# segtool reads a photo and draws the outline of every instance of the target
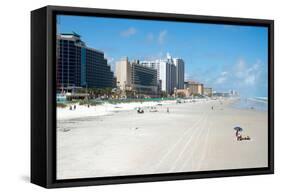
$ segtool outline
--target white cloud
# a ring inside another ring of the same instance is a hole
[[[135,34],[136,34],[137,30],[133,27],[131,27],[121,32],[120,35],[124,37],[129,37]]]
[[[247,66],[246,62],[242,59],[241,58],[235,66],[234,71],[235,71],[234,75],[235,75],[237,79],[239,79],[241,84],[250,85],[255,85],[258,80],[261,73],[261,67],[260,62],[258,59],[256,63],[250,66]]]
[[[242,59],[240,59],[235,66],[234,71],[235,74],[237,78],[242,78],[246,76],[245,74],[246,70],[246,65],[244,60]]]
[[[248,85],[254,85],[256,80],[256,76],[252,75],[249,76],[244,79],[244,83]]]
[[[215,84],[220,84],[224,83],[227,79],[227,78],[223,76],[224,77],[220,77],[216,79]]]
[[[149,33],[146,38],[148,42],[152,42],[154,40],[154,36],[153,33]]]
[[[159,34],[158,38],[158,42],[159,44],[163,44],[165,41],[167,34],[167,30],[162,30]]]
[[[226,71],[224,71],[220,73],[219,77],[215,80],[215,84],[221,84],[227,81],[228,79],[228,72]]]
[[[222,77],[223,76],[225,76],[229,73],[225,71],[223,72],[221,72]]]
[[[259,93],[265,93],[267,89],[267,71],[264,64],[259,60],[254,61],[254,63],[250,63],[243,59],[239,59],[232,65],[224,65],[222,71],[217,71],[220,69],[215,69],[206,76],[212,79],[209,81],[204,82],[207,84],[209,83],[216,91],[228,91],[229,89],[233,89],[239,91],[241,95],[251,96],[255,95],[259,95]]]

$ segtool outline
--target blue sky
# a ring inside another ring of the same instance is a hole
[[[217,91],[227,91],[230,89],[238,90],[242,96],[267,96],[268,84],[267,80],[268,78],[268,31],[266,27],[241,26],[212,24],[206,24],[179,22],[156,21],[146,20],[124,19],[94,17],[78,16],[59,16],[58,23],[58,32],[62,33],[75,32],[81,35],[82,40],[90,47],[103,51],[107,59],[113,70],[115,70],[115,62],[122,57],[127,56],[131,59],[149,60],[153,59],[164,58],[168,52],[174,57],[182,58],[185,62],[185,78],[195,80],[202,82],[205,86],[214,88]]]

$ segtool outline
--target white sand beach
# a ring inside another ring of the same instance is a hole
[[[86,178],[93,177],[114,176],[176,172],[183,172],[213,170],[263,167],[267,166],[268,145],[267,138],[268,125],[267,112],[247,109],[234,109],[231,105],[235,101],[229,99],[222,102],[215,100],[202,100],[195,103],[190,102],[177,104],[176,101],[162,102],[160,106],[158,102],[150,102],[113,105],[109,104],[87,108],[86,106],[77,106],[76,110],[58,108],[57,135],[57,179]],[[234,126],[239,126],[243,128],[243,135],[252,137],[250,141],[236,141]],[[145,114],[138,114],[135,107],[143,107]],[[158,112],[149,112],[150,106],[156,106]]]

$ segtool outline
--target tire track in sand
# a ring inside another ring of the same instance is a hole
[[[186,137],[187,136],[189,131],[193,130],[199,123],[200,125],[200,122],[204,120],[207,114],[207,112],[203,112],[203,115],[201,116],[200,117],[196,122],[195,120],[195,123],[189,128],[184,133],[178,140],[166,153],[159,161],[159,162],[156,166],[155,168],[156,170],[157,171],[163,163],[168,157],[168,156],[172,154],[173,152],[180,144]],[[194,129],[193,133],[197,132]]]
[[[212,125],[209,121],[209,125],[205,138],[205,140],[203,148],[203,152],[200,159],[199,158],[198,166],[196,170],[199,171],[201,168],[203,161],[206,157],[208,153],[208,148],[209,148],[208,144],[209,140],[210,129]]]
[[[178,163],[185,155],[186,156],[188,151],[191,152],[190,156],[188,158],[189,161],[192,157],[194,153],[194,151],[198,146],[199,143],[198,143],[197,139],[203,134],[204,128],[207,122],[208,116],[206,112],[206,117],[205,115],[203,122],[202,120],[203,127],[202,125],[198,125],[194,130],[193,134],[190,136],[188,140],[185,144],[183,148],[175,161],[169,172],[175,172],[176,168],[179,166]],[[180,169],[181,172],[185,165],[186,164],[184,162],[183,165]],[[194,142],[194,146],[193,144],[191,148],[189,145],[191,145],[191,142]]]

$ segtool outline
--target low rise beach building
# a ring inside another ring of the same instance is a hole
[[[188,88],[189,88],[190,95],[203,95],[204,93],[204,85],[201,83],[196,81],[190,80],[188,81],[186,81],[185,84],[185,89]]]
[[[179,89],[175,90],[175,96],[178,97],[185,98],[190,96],[190,93],[189,88],[185,88],[187,89]]]

